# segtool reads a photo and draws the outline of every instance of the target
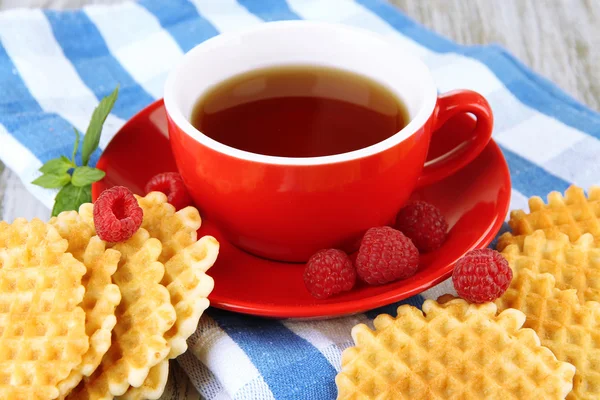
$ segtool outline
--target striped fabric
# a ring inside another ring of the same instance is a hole
[[[74,11],[17,10],[0,13],[0,159],[20,176],[32,193],[50,207],[55,193],[28,184],[44,161],[70,152],[74,138],[73,126],[83,132],[93,109],[118,83],[122,87],[119,99],[105,126],[101,144],[102,149],[125,121],[162,94],[165,77],[176,61],[193,46],[220,32],[235,30],[268,21],[288,19],[308,19],[335,22],[366,28],[381,34],[422,58],[430,67],[440,91],[461,88],[473,89],[487,97],[494,111],[496,123],[494,138],[500,144],[509,164],[513,183],[512,208],[526,207],[526,197],[566,189],[571,182],[584,187],[600,183],[600,115],[578,103],[548,81],[536,75],[499,46],[461,46],[428,31],[382,0],[142,0],[115,6],[96,6]],[[394,313],[395,305],[363,314],[334,320],[305,322],[264,320],[211,309],[189,342],[190,350],[178,360],[205,399],[333,399],[336,394],[334,377],[340,366],[340,352],[351,344],[350,329],[358,322],[368,322],[379,312]],[[407,301],[419,307],[425,298],[435,297],[450,290],[447,282]]]

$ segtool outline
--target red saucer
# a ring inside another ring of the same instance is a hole
[[[433,203],[442,211],[451,228],[446,243],[438,251],[422,256],[420,270],[413,278],[381,286],[360,285],[350,292],[322,301],[314,299],[306,290],[302,278],[304,265],[274,262],[253,256],[231,245],[221,234],[218,228],[205,219],[199,233],[214,235],[221,244],[219,259],[209,272],[215,281],[215,287],[210,297],[211,306],[248,314],[286,318],[323,318],[355,313],[389,304],[417,294],[441,282],[450,276],[454,262],[469,250],[488,246],[501,226],[509,206],[511,184],[507,164],[498,146],[492,141],[478,158],[450,178],[418,190],[412,197]],[[142,194],[146,182],[157,173],[176,170],[168,138],[164,106],[162,100],[154,103],[132,118],[114,137],[100,158],[97,166],[106,172],[106,177],[93,185],[92,194],[94,200],[104,189],[117,185],[129,187],[134,193]],[[467,114],[452,119],[435,135],[447,142],[473,130],[475,121]]]

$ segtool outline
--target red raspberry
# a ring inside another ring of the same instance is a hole
[[[307,262],[303,277],[306,286],[309,292],[317,299],[324,299],[344,291],[348,291],[352,289],[356,280],[356,273],[351,261],[346,253],[340,250],[334,249],[321,250],[314,254]]]
[[[187,190],[179,173],[175,172],[167,172],[165,173],[161,173],[156,175],[147,183],[145,188],[146,194],[153,191],[158,191],[167,195],[168,202],[174,206],[178,210],[192,204],[192,200]]]
[[[359,277],[366,282],[372,285],[383,284],[400,279],[405,279],[415,274],[419,266],[419,252],[410,239],[401,232],[390,227],[384,226],[369,229],[364,236],[357,256],[356,263],[357,272]]]
[[[421,253],[426,253],[438,249],[444,242],[447,235],[448,225],[438,208],[429,203],[422,201],[415,201],[402,208],[397,216],[395,227],[411,239]]]
[[[94,222],[97,234],[101,239],[107,242],[119,242],[127,240],[138,230],[142,223],[143,217],[143,211],[130,190],[121,186],[116,186],[102,192],[94,204],[93,210]]]
[[[456,262],[454,269],[452,279],[455,288],[459,296],[472,303],[482,303],[496,300],[506,291],[513,277],[512,271],[507,261],[499,252],[486,248],[473,250],[468,253]]]

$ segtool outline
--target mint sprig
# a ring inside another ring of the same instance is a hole
[[[102,179],[105,175],[104,171],[99,169],[86,166],[81,166],[74,169],[71,179],[72,184],[77,187],[83,187],[91,184]]]
[[[52,210],[52,216],[56,216],[63,211],[72,210],[77,210],[81,204],[91,202],[91,183],[84,187],[78,187],[68,182],[58,193],[55,200],[55,203]]]
[[[81,144],[81,155],[82,165],[76,165],[76,155],[79,149],[80,139],[80,132],[74,127],[75,137],[75,142],[70,160],[64,155],[46,162],[39,170],[43,174],[31,183],[42,187],[54,189],[59,188],[52,211],[52,216],[57,216],[61,211],[77,210],[81,204],[91,202],[91,184],[102,179],[105,175],[103,170],[87,166],[91,156],[98,147],[103,125],[118,98],[118,86],[110,95],[102,99],[94,111],[85,135]]]
[[[102,129],[104,123],[116,101],[118,94],[118,86],[112,94],[102,99],[92,114],[91,120],[83,140],[82,147],[82,160],[83,166],[87,166],[91,155],[96,149],[98,147]]]

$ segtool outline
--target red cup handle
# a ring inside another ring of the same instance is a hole
[[[438,96],[437,103],[433,115],[433,133],[438,130],[451,118],[461,113],[471,113],[476,117],[477,123],[470,137],[439,157],[426,163],[417,184],[418,187],[429,185],[450,176],[469,163],[481,153],[491,138],[493,123],[493,114],[487,101],[481,94],[468,90],[455,90]]]

